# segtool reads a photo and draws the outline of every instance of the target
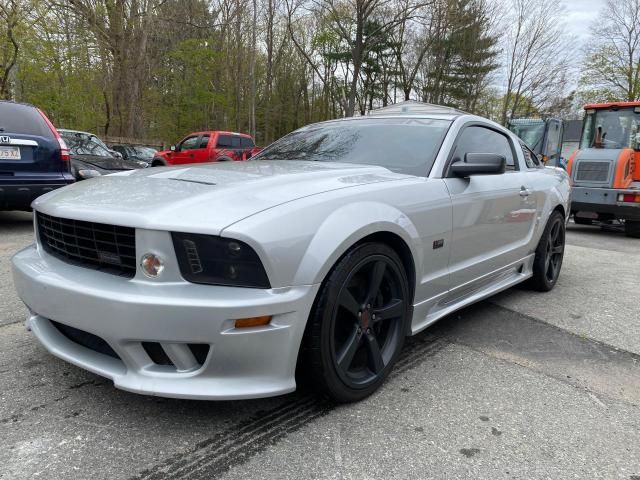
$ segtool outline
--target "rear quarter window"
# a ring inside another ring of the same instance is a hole
[[[35,107],[8,102],[0,102],[0,134],[18,134],[39,136],[51,139],[55,139],[55,137],[41,115]]]

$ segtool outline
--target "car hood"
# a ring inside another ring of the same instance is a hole
[[[391,181],[409,177],[377,166],[301,161],[247,161],[212,164],[200,164],[187,167],[153,168],[115,174],[80,182],[65,188],[55,190],[37,199],[33,205],[35,209],[54,216],[141,228],[218,234],[226,227],[242,219],[281,204],[320,193],[372,183]]]
[[[128,170],[136,168],[133,163],[117,157],[109,157],[90,155],[81,155],[71,154],[71,161],[74,163],[83,164],[105,170]]]

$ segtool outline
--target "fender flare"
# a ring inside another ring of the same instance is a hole
[[[409,248],[415,267],[415,273],[418,277],[423,260],[423,255],[420,236],[415,226],[407,216],[399,210],[384,203],[372,202],[359,202],[344,206],[331,213],[319,227],[315,235],[309,243],[296,272],[293,279],[293,285],[312,284],[321,283],[338,260],[354,245],[368,236],[378,233],[392,233],[401,238]],[[345,230],[345,224],[350,227]]]

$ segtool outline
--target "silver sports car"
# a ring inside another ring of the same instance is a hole
[[[35,243],[13,257],[13,272],[18,293],[31,312],[26,325],[53,355],[112,380],[116,387],[137,393],[196,399],[236,399],[272,396],[294,391],[296,364],[305,363],[304,375],[337,401],[357,401],[379,388],[399,356],[405,336],[415,334],[455,310],[525,281],[541,292],[553,289],[561,269],[570,196],[570,181],[563,170],[543,167],[536,156],[512,133],[491,121],[461,112],[413,105],[365,117],[331,121],[304,127],[279,140],[250,161],[129,171],[86,181],[49,193],[34,201]]]

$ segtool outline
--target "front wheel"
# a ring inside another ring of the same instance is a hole
[[[536,290],[545,292],[553,289],[559,276],[563,259],[565,244],[565,220],[562,214],[555,210],[550,217],[537,247],[533,267],[533,275],[530,281],[530,285]]]
[[[152,161],[150,166],[152,167],[156,167],[167,166],[167,164],[165,160],[160,158],[154,158]]]
[[[626,236],[633,238],[640,238],[640,221],[632,221],[626,220],[625,223],[625,232]]]
[[[315,383],[327,394],[335,400],[342,402],[351,402],[363,399],[379,388],[397,360],[404,342],[411,311],[407,276],[400,259],[394,250],[382,243],[367,243],[355,247],[345,255],[333,269],[322,286],[310,317],[308,343],[310,360]]]

